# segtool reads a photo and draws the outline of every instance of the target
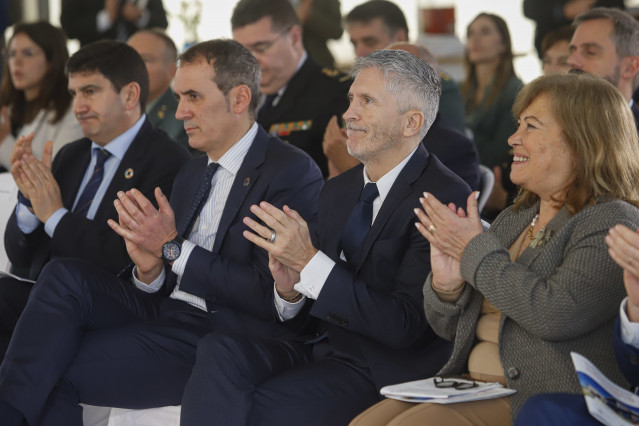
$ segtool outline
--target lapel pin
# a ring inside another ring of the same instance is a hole
[[[248,177],[246,178],[245,179],[243,185],[245,187],[249,186],[250,182],[250,178]]]
[[[124,173],[125,180],[126,179],[131,179],[134,175],[134,170],[132,168],[128,168]]]

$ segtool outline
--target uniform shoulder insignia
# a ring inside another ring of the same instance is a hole
[[[351,75],[346,74],[337,80],[341,83],[343,83],[352,79]]]
[[[448,81],[452,80],[451,76],[448,74],[444,72],[441,72],[440,74],[440,78],[443,80]]]
[[[327,68],[323,68],[322,71],[326,76],[331,77],[336,77],[339,73],[339,71],[335,69]]]

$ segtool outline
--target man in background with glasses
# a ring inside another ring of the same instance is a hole
[[[347,94],[351,82],[350,78],[334,70],[319,67],[303,48],[300,21],[288,0],[240,0],[234,9],[231,20],[233,38],[249,49],[255,56],[260,66],[262,74],[260,85],[261,98],[256,121],[270,134],[277,136],[307,152],[318,164],[324,176],[328,176],[327,161],[322,148],[323,134],[330,118],[334,115],[341,116],[346,110],[348,105]]]

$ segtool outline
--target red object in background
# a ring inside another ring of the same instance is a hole
[[[423,32],[431,34],[454,34],[455,28],[455,10],[454,6],[449,8],[421,8],[421,19]]]

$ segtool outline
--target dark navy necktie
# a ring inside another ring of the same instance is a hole
[[[97,156],[96,163],[91,176],[77,202],[74,211],[76,213],[86,217],[98,189],[104,177],[104,166],[106,161],[111,155],[106,149],[94,148],[95,152],[97,152]]]
[[[355,206],[349,217],[342,235],[341,242],[346,259],[350,260],[364,240],[372,225],[373,209],[373,201],[378,197],[379,193],[375,183],[369,182],[365,186],[361,193],[359,201]]]
[[[212,178],[219,166],[219,163],[212,162],[207,167],[203,175],[197,191],[194,197],[193,202],[187,216],[188,220],[184,221],[186,226],[180,233],[184,238],[188,238],[187,233],[190,233],[196,219],[199,215],[209,195],[212,185]]]

